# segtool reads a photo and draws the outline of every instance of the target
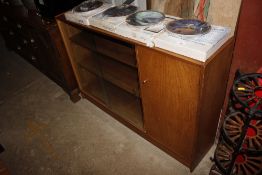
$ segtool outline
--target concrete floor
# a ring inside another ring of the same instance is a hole
[[[5,50],[3,42],[0,38],[0,143],[5,146],[6,151],[0,155],[0,159],[6,163],[13,175],[104,175],[186,175],[190,174],[189,169],[115,120],[86,100],[82,100],[75,104],[70,101],[66,93],[59,87],[14,53]],[[209,159],[213,154],[214,149],[213,147],[192,174],[197,175],[207,175],[212,164]]]

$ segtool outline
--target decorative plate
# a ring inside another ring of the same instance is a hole
[[[86,12],[97,9],[98,8],[102,6],[103,4],[103,2],[102,1],[94,0],[87,0],[89,1],[84,1],[84,2],[77,6],[72,10],[75,12]]]
[[[103,12],[103,15],[109,17],[117,17],[126,16],[136,12],[138,8],[138,7],[131,5],[122,5],[118,6],[112,7]]]
[[[138,26],[144,26],[153,25],[158,23],[164,20],[165,19],[165,15],[163,13],[155,11],[147,10],[145,11],[140,11],[130,15],[127,17],[126,22],[131,25]]]
[[[207,22],[205,22],[195,19],[182,19],[178,20],[172,21],[167,24],[166,28],[169,32],[184,35],[195,35],[208,33],[210,31],[211,27]]]

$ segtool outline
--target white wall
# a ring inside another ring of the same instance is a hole
[[[241,3],[241,0],[226,0],[228,1],[220,0],[211,0],[210,3],[210,5],[208,19],[207,19],[211,24],[225,26],[230,27],[232,30],[232,34],[234,33],[237,22],[238,17]]]

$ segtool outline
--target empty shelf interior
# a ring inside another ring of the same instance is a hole
[[[138,69],[137,71],[134,47],[130,44],[119,41],[95,34],[86,32],[77,32],[72,36],[70,38],[71,48],[74,59],[73,61],[77,70],[76,73],[78,77],[80,89],[83,93],[95,99],[113,112],[134,126],[142,130],[143,130],[143,120],[140,95],[139,90]],[[117,48],[118,52],[114,52]]]
[[[103,76],[104,79],[125,90],[128,92],[133,94],[139,97],[139,91],[138,78],[138,74],[137,69],[135,69],[131,67],[110,59],[104,57],[100,57],[100,63]]]
[[[106,93],[107,91],[109,101],[109,105],[110,109],[114,112],[133,125],[142,130],[143,128],[143,121],[141,105],[141,99],[135,96],[110,83],[105,81]]]
[[[105,105],[107,104],[107,97],[106,95],[104,86],[103,81],[100,77],[96,75],[91,72],[90,72],[84,68],[80,66],[79,67],[79,73],[80,81],[81,81],[79,86],[80,86],[81,91],[82,91],[86,94],[90,95],[96,99],[98,100]]]
[[[139,94],[138,75],[137,69],[127,65],[105,56],[91,51],[78,45],[72,44],[73,50],[74,50],[75,58],[76,62],[82,67],[95,74],[119,87],[139,97],[140,93]]]
[[[80,46],[87,48],[91,50],[95,50],[95,46],[94,37],[93,38],[94,34],[93,33],[84,31],[82,31],[72,36],[70,39],[72,42]]]

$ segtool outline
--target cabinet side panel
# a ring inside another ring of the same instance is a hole
[[[67,52],[69,59],[73,69],[74,74],[78,84],[79,88],[81,88],[79,81],[80,82],[78,75],[76,64],[74,61],[73,51],[71,46],[70,37],[71,37],[76,34],[79,33],[79,30],[59,20],[57,20],[57,22],[60,32],[61,35]]]
[[[192,163],[191,170],[196,166],[210,148],[214,143],[216,132],[221,110],[225,96],[226,88],[232,57],[233,43],[232,39],[224,45],[217,53],[205,66],[203,74],[203,86],[201,94],[199,113],[198,124],[198,135],[196,138],[197,147],[195,147],[195,156]]]
[[[173,56],[169,55],[141,46],[137,46],[137,51],[140,79],[142,100],[144,113],[145,130],[149,136],[175,154],[178,160],[187,165],[189,165],[193,147],[194,134],[197,110],[197,105],[199,98],[200,66],[184,62]]]
[[[75,102],[79,100],[78,95],[78,88],[75,76],[74,75],[72,67],[65,48],[62,37],[58,28],[58,26],[52,29],[54,30],[49,30],[49,33],[52,38],[52,42],[53,40],[55,47],[56,45],[57,53],[57,57],[60,64],[59,63],[59,67],[62,71],[64,80],[65,80],[65,89],[70,95],[71,100]]]

